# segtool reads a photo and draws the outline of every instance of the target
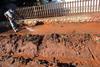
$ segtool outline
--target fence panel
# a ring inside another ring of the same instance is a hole
[[[28,7],[20,8],[16,9],[18,14],[21,16],[17,16],[18,19],[22,17],[25,19],[30,18],[41,18],[50,17],[65,16],[69,14],[80,13],[95,12],[99,12],[100,10],[100,0],[88,0],[84,1],[80,0],[78,1],[66,2],[58,3],[54,3],[56,4],[52,3],[46,5],[36,6]]]

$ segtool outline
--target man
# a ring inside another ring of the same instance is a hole
[[[10,24],[14,31],[15,32],[19,31],[18,30],[15,22],[15,16],[14,18],[15,12],[15,6],[12,4],[8,4],[10,5],[7,5],[8,10],[4,13],[5,17],[9,20]]]

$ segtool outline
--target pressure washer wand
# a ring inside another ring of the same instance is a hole
[[[15,32],[19,31],[17,30],[15,25],[14,24],[15,22],[13,17],[14,11],[10,9],[9,10],[4,13],[4,14],[9,21],[12,28],[13,28],[14,32]]]

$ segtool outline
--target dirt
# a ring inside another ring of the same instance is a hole
[[[20,31],[16,33],[15,33],[11,30],[10,30],[6,32],[2,32],[0,35],[0,67],[99,67],[100,63],[100,30],[100,23],[91,22],[89,23],[75,23],[57,24],[49,24],[39,25],[32,27],[28,27],[26,26],[22,28],[20,28]]]
[[[67,66],[72,67],[76,67],[80,65],[84,65],[91,66],[99,65],[99,60],[100,58],[98,54],[100,53],[96,51],[96,47],[97,49],[99,46],[99,45],[95,43],[97,42],[93,40],[92,34],[86,33],[71,32],[71,33],[62,34],[54,33],[46,35],[30,35],[32,34],[24,35],[12,34],[8,36],[0,36],[0,61],[2,66],[5,67],[14,66],[15,67],[23,66],[23,65],[27,67],[28,66],[30,67],[30,65],[33,66],[37,65],[37,67],[40,66],[47,67],[51,66],[52,67],[65,67]],[[94,53],[95,52],[97,53]],[[6,66],[5,65],[6,63]]]

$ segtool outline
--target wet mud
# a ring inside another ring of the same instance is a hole
[[[98,38],[98,41],[94,38],[97,37],[99,38],[99,34],[86,33],[82,33],[74,31],[72,32],[67,32],[63,34],[58,33],[42,34],[27,34],[23,35],[15,33],[15,34],[4,35],[0,35],[0,67],[98,67],[100,64],[100,52],[99,47],[100,49],[100,42]]]

